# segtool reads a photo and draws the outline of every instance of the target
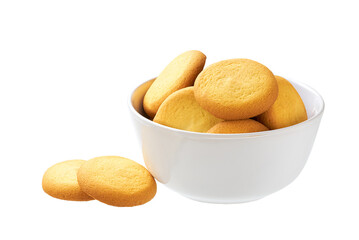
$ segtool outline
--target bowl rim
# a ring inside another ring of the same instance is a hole
[[[318,97],[320,101],[321,108],[315,115],[300,123],[290,126],[278,129],[258,132],[246,133],[223,134],[219,134],[195,132],[173,128],[155,122],[143,116],[138,112],[137,112],[132,103],[132,98],[134,93],[139,87],[156,78],[152,78],[136,86],[131,92],[128,98],[128,106],[130,111],[137,119],[146,124],[160,129],[165,131],[169,131],[175,134],[179,134],[188,137],[197,137],[209,139],[241,139],[257,137],[266,137],[279,134],[283,134],[309,125],[322,116],[325,108],[325,103],[323,97],[314,89],[308,85],[302,82],[289,80],[288,81],[308,90]]]

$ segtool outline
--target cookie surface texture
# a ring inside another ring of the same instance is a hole
[[[222,119],[229,120],[247,119],[258,115],[269,109],[276,99],[278,94],[278,90],[277,83],[273,74],[268,68],[261,64],[252,60],[246,59],[231,59],[218,62],[211,65],[204,69],[198,76],[194,85],[194,90],[196,99],[202,107],[217,117]]]
[[[83,160],[69,160],[62,162],[58,163],[49,168],[44,174],[42,181],[42,186],[44,191],[49,195],[55,198],[66,200],[77,201],[82,201],[93,200],[93,198],[89,196],[81,190],[77,180],[77,172],[80,167],[87,161]]]
[[[256,121],[257,120],[265,125],[272,130],[276,129],[290,126],[307,120],[307,114],[305,106],[300,96],[296,90],[289,81],[279,76],[276,76],[277,82],[278,82],[279,92],[278,98],[268,111],[256,117]]]
[[[157,188],[155,180],[145,167],[132,160],[117,156],[104,156],[88,160],[79,170],[77,175],[79,184],[82,190],[97,200],[112,206],[127,207],[141,205],[151,200],[156,195]]]
[[[228,121],[221,122],[212,127],[212,128],[208,130],[208,133],[226,134],[247,133],[265,131],[269,130],[268,128],[259,122],[251,119],[246,119],[242,120]]]
[[[200,106],[197,102],[194,96],[194,92],[193,87],[188,87],[177,91],[168,97],[163,103],[159,109],[153,121],[160,124],[170,127],[179,129],[184,130],[196,132],[206,132],[213,126],[222,120],[214,116]]]
[[[167,65],[165,69],[161,72],[154,82],[148,90],[144,98],[143,105],[144,109],[148,116],[152,119],[155,115],[158,109],[162,103],[169,95],[178,90],[185,87],[192,86],[195,80],[198,75],[202,70],[205,64],[206,56],[201,52],[196,50],[192,50],[184,53],[178,56]]]

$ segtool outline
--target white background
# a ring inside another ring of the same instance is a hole
[[[0,215],[1,221],[0,239],[221,239],[358,239],[359,193],[358,123],[359,15],[355,1],[180,1],[66,1],[27,1],[5,0],[0,2],[0,173],[1,194]],[[118,155],[131,158],[143,164],[140,148],[127,110],[127,97],[134,87],[158,74],[175,56],[189,49],[199,49],[207,55],[207,64],[230,58],[251,58],[264,64],[276,74],[306,83],[320,92],[325,100],[326,108],[312,153],[302,173],[290,186],[261,200],[245,204],[225,205],[199,203],[183,197],[159,184],[156,197],[145,205],[132,208],[116,208],[97,202],[69,202],[51,198],[42,191],[41,181],[44,171],[54,163],[71,159],[85,159],[105,155]]]

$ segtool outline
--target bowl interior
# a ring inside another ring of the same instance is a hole
[[[145,112],[143,108],[143,100],[146,93],[149,88],[152,84],[154,82],[155,78],[151,79],[152,80],[147,81],[136,88],[131,95],[131,104],[132,106],[135,110],[137,112],[141,115],[146,118],[149,118]]]
[[[321,112],[323,111],[324,107],[324,102],[320,94],[310,87],[304,84],[296,82],[290,81],[291,83],[295,88],[301,97],[303,101],[307,111],[308,119],[310,119],[316,116]]]

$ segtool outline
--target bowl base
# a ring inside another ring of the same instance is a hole
[[[205,203],[218,204],[236,204],[252,202],[258,200],[259,200],[265,197],[266,196],[255,197],[257,198],[245,199],[233,199],[229,200],[221,199],[208,199],[196,197],[190,196],[184,194],[180,194],[183,196],[192,200]]]

